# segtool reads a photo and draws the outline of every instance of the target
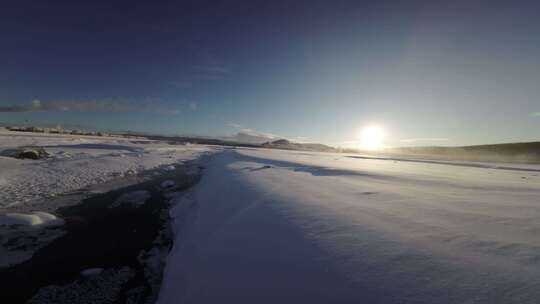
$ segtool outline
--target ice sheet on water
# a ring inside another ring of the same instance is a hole
[[[64,233],[62,229],[64,221],[52,214],[44,212],[31,212],[29,213],[12,213],[0,214],[0,267],[4,267],[20,263],[30,258],[37,250]]]
[[[0,216],[0,226],[19,225],[30,227],[43,227],[58,226],[63,224],[63,220],[58,218],[54,215],[49,213],[36,211],[29,213],[8,213]]]

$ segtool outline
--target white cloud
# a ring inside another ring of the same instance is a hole
[[[530,116],[535,117],[540,117],[540,112],[534,112],[530,113]]]
[[[263,137],[270,139],[274,139],[285,138],[274,134],[256,131],[252,129],[246,128],[241,128],[239,131],[242,133],[247,134],[252,136],[256,136]]]
[[[237,129],[241,129],[242,127],[242,126],[236,123],[230,122],[226,122],[226,126],[231,127]]]
[[[226,122],[226,125],[233,128],[237,129],[239,133],[247,134],[248,135],[253,136],[264,137],[270,139],[285,139],[285,137],[269,133],[261,132],[248,128],[244,128],[239,124],[232,122]]]

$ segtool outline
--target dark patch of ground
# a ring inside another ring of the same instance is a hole
[[[131,279],[121,287],[114,300],[107,301],[102,303],[125,303],[128,298],[135,303],[147,303],[147,299],[156,297],[158,292],[145,275],[145,270],[138,257],[143,251],[147,251],[156,246],[170,246],[170,237],[158,244],[154,241],[168,228],[168,219],[162,216],[168,209],[168,200],[165,196],[165,191],[159,184],[165,180],[173,180],[176,185],[167,191],[181,191],[187,189],[198,181],[201,168],[194,165],[187,164],[175,170],[164,173],[151,180],[128,186],[84,199],[80,204],[60,208],[54,212],[66,221],[65,228],[67,233],[36,252],[30,260],[10,268],[0,270],[0,286],[2,286],[2,302],[12,304],[28,302],[41,288],[52,285],[66,285],[84,281],[80,274],[82,270],[96,267],[108,269],[117,269],[128,267],[136,272]],[[144,205],[137,207],[130,204],[123,204],[115,208],[109,208],[123,193],[146,189],[151,195]],[[72,303],[80,302],[70,297]],[[52,299],[50,303],[62,303]],[[112,283],[111,288],[119,288]],[[134,289],[137,294],[133,295]]]

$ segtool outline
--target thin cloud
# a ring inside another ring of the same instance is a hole
[[[142,101],[137,102],[133,100],[125,98],[102,98],[104,99],[82,100],[60,100],[42,101],[38,99],[34,99],[29,105],[13,105],[0,107],[0,112],[37,112],[60,111],[93,112],[110,112],[114,113],[129,112],[136,112],[147,111],[162,114],[169,114],[176,115],[181,112],[177,109],[160,103],[158,99],[151,98],[147,98]]]
[[[242,127],[242,126],[236,123],[230,122],[226,122],[226,126],[238,129],[241,129]]]
[[[267,133],[256,131],[252,129],[247,128],[243,128],[239,130],[242,133],[254,136],[265,137],[271,139],[284,138],[277,135],[269,133]]]
[[[191,102],[189,105],[189,106],[192,111],[196,111],[198,108],[198,104],[194,102]]]
[[[200,65],[198,66],[193,66],[194,72],[192,78],[196,80],[211,81],[215,81],[222,80],[228,78],[232,74],[232,70],[226,66],[216,65]]]
[[[0,106],[0,112],[28,112],[32,111],[31,107],[25,106],[20,106],[15,105],[11,106]]]
[[[222,74],[204,73],[200,73],[202,74],[197,74],[193,76],[193,78],[196,82],[203,81],[215,81],[222,80],[227,78],[227,74]]]
[[[94,100],[65,100],[43,101],[35,99],[28,105],[16,105],[0,107],[0,112],[33,112],[56,111],[80,111],[85,112],[89,111],[102,112],[121,112],[136,109],[130,103],[124,100],[117,100],[110,98]]]
[[[360,144],[360,141],[354,141],[350,140],[352,141],[345,141],[337,143],[338,144],[351,145],[356,144]]]
[[[339,142],[335,142],[325,143],[328,145],[341,148],[358,148],[362,142],[353,140],[348,140],[346,141]]]
[[[285,139],[285,137],[269,133],[261,132],[254,130],[250,128],[246,128],[242,126],[239,124],[231,122],[226,122],[226,125],[233,128],[237,129],[239,133],[241,133],[253,136],[265,137],[269,139]]]
[[[298,136],[291,138],[293,141],[301,143],[308,143],[310,139],[309,137],[301,136]]]
[[[192,81],[188,81],[178,80],[176,81],[171,81],[167,82],[168,85],[179,89],[188,89],[194,86]]]
[[[20,105],[4,106],[0,107],[0,112],[27,112],[38,111],[42,110],[43,107],[40,100],[34,99],[31,103],[30,105]]]
[[[157,114],[164,115],[179,115],[183,112],[181,110],[177,109],[159,108],[155,108],[157,109],[153,109],[153,112]]]
[[[540,117],[540,112],[534,112],[530,113],[530,116],[533,117]]]
[[[196,66],[195,68],[198,70],[209,73],[218,74],[230,74],[231,72],[232,71],[228,68],[224,66],[220,66],[214,65],[216,66]]]
[[[441,141],[447,141],[450,139],[446,138],[409,138],[407,139],[402,139],[399,141],[406,143],[423,142]]]

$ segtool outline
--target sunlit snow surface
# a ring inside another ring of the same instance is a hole
[[[488,168],[496,165],[467,166],[463,164],[448,164],[355,158],[342,154],[307,153],[291,151],[240,149],[224,151],[215,155],[207,165],[201,181],[192,191],[179,198],[171,214],[175,219],[176,240],[169,257],[159,303],[540,303],[540,167],[520,166],[517,170]]]
[[[170,145],[162,142],[134,139],[106,137],[95,137],[9,132],[0,130],[0,152],[12,148],[21,146],[34,145],[42,146],[51,155],[47,159],[37,160],[23,160],[0,156],[0,208],[19,205],[42,200],[53,196],[80,189],[90,185],[103,183],[115,178],[133,174],[163,165],[172,164],[197,158],[200,154],[208,149],[201,146]]]

